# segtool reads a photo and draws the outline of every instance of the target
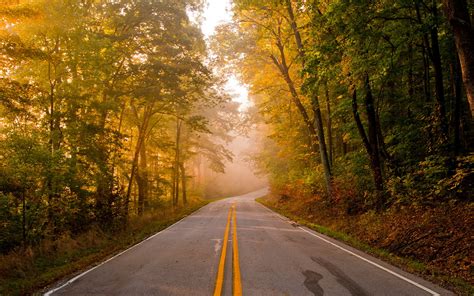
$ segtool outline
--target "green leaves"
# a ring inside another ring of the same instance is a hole
[[[24,4],[12,3],[0,9],[0,187],[0,194],[6,203],[23,198],[28,205],[27,220],[41,210],[45,215],[38,215],[39,234],[83,231],[97,223],[104,228],[120,226],[137,211],[136,193],[130,189],[137,184],[141,202],[146,199],[148,205],[165,204],[170,195],[171,181],[170,166],[175,166],[174,156],[181,153],[180,166],[184,172],[184,162],[192,162],[197,155],[212,158],[211,165],[221,172],[232,154],[222,145],[213,146],[221,139],[228,140],[231,128],[223,122],[226,116],[234,117],[238,107],[228,105],[230,99],[219,90],[218,82],[206,64],[206,46],[201,32],[188,18],[188,10],[199,10],[202,4],[201,0],[180,0],[58,1],[34,0]],[[176,137],[176,120],[181,121],[183,134],[180,139]],[[11,212],[25,210],[17,202]],[[218,127],[211,127],[210,122],[222,124]],[[24,221],[27,232],[33,228]]]
[[[342,1],[237,1],[234,9],[236,22],[224,28],[216,38],[216,48],[220,45],[224,57],[232,58],[244,81],[248,84],[264,122],[268,125],[267,135],[271,140],[259,160],[261,165],[270,175],[275,186],[292,190],[297,194],[310,183],[315,188],[320,188],[320,163],[312,161],[319,152],[310,150],[304,124],[290,101],[294,94],[287,91],[284,77],[278,75],[285,58],[290,69],[288,76],[295,81],[297,95],[304,97],[301,102],[311,116],[322,111],[325,137],[330,138],[333,154],[334,185],[339,195],[346,190],[345,183],[356,184],[356,192],[347,190],[348,195],[359,195],[361,201],[367,196],[383,197],[390,201],[419,201],[424,199],[428,202],[454,196],[462,200],[467,195],[464,184],[471,179],[465,169],[456,168],[462,162],[457,156],[460,138],[464,139],[464,154],[471,150],[472,136],[469,131],[461,132],[461,125],[472,126],[467,116],[465,95],[456,84],[461,77],[451,32],[447,22],[437,10],[441,9],[440,2],[405,1]],[[370,160],[379,158],[382,162],[380,170],[388,195],[371,193],[374,189],[368,176],[373,168]],[[305,57],[303,62],[294,37],[290,14],[285,7],[286,2],[294,7],[297,28],[301,36]],[[370,128],[374,144],[381,150],[372,156],[366,152],[358,131]],[[359,129],[354,121],[351,98],[355,90],[359,96]],[[445,107],[451,120],[448,137],[444,131],[440,105]],[[244,40],[249,45],[238,54],[229,50],[235,40],[234,49]],[[362,98],[366,98],[370,88],[374,102],[366,103]],[[441,104],[439,98],[444,86],[446,102]],[[439,50],[441,62],[436,61],[434,53]],[[272,67],[269,56],[278,67]],[[376,206],[376,201],[363,206]]]

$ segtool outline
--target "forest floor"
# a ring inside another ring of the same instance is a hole
[[[126,230],[115,232],[106,233],[97,228],[74,237],[66,234],[54,241],[45,240],[38,246],[19,249],[5,255],[0,255],[0,295],[27,295],[37,293],[41,289],[65,277],[92,266],[162,230],[207,204],[212,200],[198,200],[190,202],[188,206],[177,209],[167,208],[131,220]]]
[[[342,206],[330,206],[322,202],[315,197],[298,198],[285,195],[270,194],[258,201],[270,208],[301,224],[345,242],[359,249],[382,259],[409,272],[417,274],[428,280],[439,284],[451,290],[460,295],[474,295],[474,220],[474,203],[443,204],[435,207],[407,206],[403,207],[399,206],[391,208],[381,212],[372,211],[349,215]]]

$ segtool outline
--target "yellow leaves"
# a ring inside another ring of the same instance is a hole
[[[109,28],[105,27],[107,28],[104,28],[104,34],[107,35],[113,35],[115,31],[115,29],[111,27]]]
[[[344,133],[342,137],[344,142],[344,143],[348,143],[349,142],[351,138],[349,134],[348,133]]]
[[[344,55],[341,60],[341,63],[342,77],[346,77],[350,76],[351,71],[352,67],[352,58],[346,55]]]

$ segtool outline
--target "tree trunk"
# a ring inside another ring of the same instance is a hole
[[[345,143],[344,139],[342,139],[342,154],[345,156],[348,152],[348,146],[346,142]]]
[[[446,115],[445,93],[444,89],[443,78],[443,73],[441,57],[439,45],[438,33],[438,29],[437,25],[430,30],[432,53],[432,59],[435,75],[435,85],[437,105],[437,111],[442,133],[442,141],[446,141],[448,137],[448,127]],[[432,7],[433,11],[433,16],[437,24],[438,15],[436,5],[434,2]]]
[[[61,148],[61,119],[60,114],[57,110],[56,101],[56,91],[59,81],[56,77],[56,66],[49,59],[48,64],[49,99],[49,123],[49,133],[50,155],[53,160],[57,151]],[[47,209],[48,215],[48,223],[54,228],[55,213],[53,207],[54,200],[57,196],[57,185],[54,179],[53,167],[54,160],[49,166],[49,171],[48,171],[46,184],[48,191],[47,197],[48,205]],[[53,51],[57,51],[59,46],[59,41],[57,38],[55,44]]]
[[[328,156],[326,143],[325,141],[323,124],[321,110],[320,111],[319,101],[315,93],[312,96],[312,105],[315,118],[314,119],[316,125],[317,139],[319,143],[319,151],[324,172],[327,191],[330,198],[332,194],[331,181],[332,178],[331,173],[331,168]]]
[[[317,96],[312,96],[312,102],[313,110],[315,114],[315,119],[313,123],[310,118],[305,108],[300,99],[293,81],[289,75],[288,69],[286,65],[286,61],[282,52],[282,61],[280,64],[277,59],[272,56],[272,60],[279,69],[290,91],[292,100],[301,115],[309,133],[312,152],[320,154],[321,160],[325,174],[326,187],[328,195],[331,195],[331,174],[324,138],[324,133],[322,129],[322,118],[319,106],[316,104],[319,103]]]
[[[457,51],[461,67],[462,77],[470,107],[471,115],[474,115],[474,29],[472,25],[466,0],[443,0],[446,16],[453,30]]]
[[[454,135],[453,144],[453,148],[455,155],[458,155],[461,147],[460,133],[461,115],[462,93],[462,86],[460,68],[459,61],[457,57],[455,57],[453,62],[451,65],[451,73],[452,79],[451,79],[454,102],[454,106],[452,124],[453,131]]]
[[[358,110],[357,98],[357,94],[356,89],[354,89],[352,99],[352,109],[355,122],[358,129],[359,134],[362,140],[368,154],[371,155],[372,153],[372,148],[367,137],[366,133],[361,120],[360,117]]]
[[[186,205],[187,205],[187,195],[186,178],[186,172],[185,167],[183,162],[181,162],[180,165],[181,176],[182,186],[182,194],[183,204]]]
[[[423,65],[424,73],[423,78],[423,82],[425,101],[427,102],[431,101],[430,81],[429,64],[428,56],[427,55],[426,50],[427,52],[425,45],[422,45]]]
[[[176,195],[175,190],[176,192],[176,172],[175,165],[173,162],[173,165],[171,177],[172,185],[171,189],[172,205],[174,207],[176,206],[175,195]]]
[[[139,161],[140,162],[137,173],[138,199],[138,206],[137,211],[139,216],[143,215],[148,205],[149,186],[147,166],[146,144],[144,141],[140,148],[140,152]]]
[[[153,107],[154,105],[153,103],[146,107],[143,114],[143,119],[138,131],[138,137],[132,162],[132,166],[126,195],[124,203],[125,203],[124,208],[124,216],[127,217],[129,208],[130,197],[133,183],[137,170],[138,162],[141,148],[145,141],[150,119],[151,119]]]
[[[23,247],[25,247],[27,242],[26,235],[26,196],[24,191],[22,191],[22,241]]]
[[[316,133],[319,146],[319,151],[324,171],[327,193],[331,197],[331,182],[332,176],[330,163],[327,150],[326,142],[324,136],[323,123],[319,100],[317,95],[314,91],[311,96],[311,102],[314,115],[314,124],[310,124],[313,130],[316,126]],[[286,0],[286,6],[291,26],[302,65],[304,69],[306,59],[305,54],[305,50],[302,41],[301,35],[297,25],[292,5],[291,0]],[[288,68],[284,56],[283,48],[281,44],[281,40],[278,40],[278,45],[281,55],[282,65],[286,70],[286,74],[289,78]],[[314,135],[312,141],[315,142]]]
[[[414,84],[413,65],[414,64],[413,57],[413,46],[411,42],[410,42],[408,46],[408,61],[409,65],[408,76],[408,95],[411,101],[412,99],[413,101],[414,93]]]
[[[325,87],[326,104],[327,114],[327,129],[328,147],[329,145],[328,154],[329,161],[331,168],[333,164],[333,148],[332,129],[331,108],[330,103],[330,99],[328,86],[326,80]]]
[[[286,5],[288,14],[290,21],[290,25],[292,29],[294,37],[295,37],[295,42],[297,46],[298,52],[303,66],[304,68],[305,62],[305,53],[303,45],[302,40],[298,27],[296,23],[296,18],[295,18],[292,5],[291,0],[286,0]]]
[[[431,91],[430,80],[431,82],[429,59],[433,59],[433,57],[428,37],[426,33],[422,35],[422,44],[421,49],[422,47],[423,64],[424,74],[423,78],[425,99],[427,102],[431,101]],[[424,25],[422,18],[420,10],[420,0],[415,0],[415,8],[417,19],[420,25]]]
[[[367,75],[365,83],[366,93],[365,102],[368,120],[368,137],[364,128],[358,111],[356,90],[353,91],[352,105],[353,115],[361,138],[368,154],[374,181],[374,184],[378,194],[380,195],[383,189],[383,181],[381,165],[379,153],[376,125],[376,117],[372,94],[370,87],[368,76]],[[381,201],[379,200],[379,206]]]
[[[183,124],[179,118],[176,118],[176,134],[175,153],[175,157],[173,169],[174,173],[173,174],[173,206],[177,206],[179,201],[179,182],[180,178],[179,178],[180,150],[181,126]]]
[[[377,130],[377,116],[375,111],[375,107],[369,79],[368,75],[366,75],[365,82],[366,93],[365,100],[368,122],[368,138],[371,148],[371,157],[372,166],[374,177],[375,187],[377,191],[383,191],[383,181],[381,165],[380,156],[379,142]]]

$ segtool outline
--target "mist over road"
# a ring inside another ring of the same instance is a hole
[[[49,293],[55,295],[212,295],[221,281],[223,295],[232,295],[239,284],[243,295],[452,295],[452,293],[332,239],[291,222],[257,203],[254,199],[266,194],[266,188],[255,192],[214,202],[118,256],[76,278],[73,282]],[[222,241],[227,232],[227,245]],[[240,271],[240,279],[235,275]],[[221,251],[225,244],[226,252]],[[219,266],[224,268],[218,273]]]

